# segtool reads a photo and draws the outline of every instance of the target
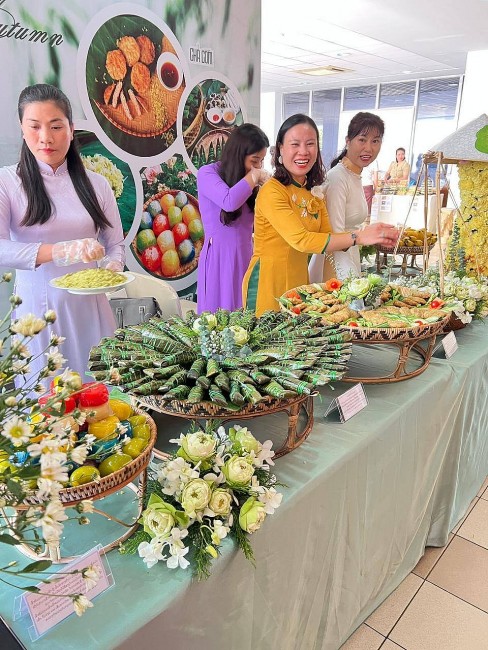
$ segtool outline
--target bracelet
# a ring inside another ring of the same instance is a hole
[[[356,232],[354,231],[353,231],[349,233],[351,235],[352,241],[353,242],[351,246],[352,247],[356,246],[357,244],[357,238],[358,236]]]

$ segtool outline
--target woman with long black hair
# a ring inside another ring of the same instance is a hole
[[[112,335],[116,325],[106,295],[74,295],[50,286],[51,280],[64,274],[68,265],[70,272],[96,267],[96,261],[102,259],[105,267],[117,271],[124,268],[125,252],[121,222],[113,192],[105,178],[85,169],[73,141],[74,130],[70,102],[62,90],[47,84],[38,84],[25,88],[19,96],[18,111],[23,138],[19,164],[0,169],[0,266],[16,269],[16,285],[14,291],[22,300],[15,313],[15,318],[31,313],[41,317],[47,310],[54,310],[57,316],[54,332],[67,338],[61,350],[69,367],[84,376],[90,347],[97,344],[102,337]],[[30,345],[33,358],[29,363],[32,377],[44,366],[43,352],[49,344],[51,329],[47,328],[34,338]]]
[[[198,312],[215,310],[221,308],[232,310],[242,307],[242,280],[252,255],[252,237],[255,201],[258,188],[267,178],[267,173],[261,168],[269,143],[267,136],[260,128],[252,124],[245,123],[234,130],[226,142],[220,162],[204,166],[198,172],[197,181],[199,205],[205,232],[205,242],[199,259],[197,292]]]

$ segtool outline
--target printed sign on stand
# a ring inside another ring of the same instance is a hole
[[[435,347],[433,353],[439,356],[437,353],[440,349],[442,347],[446,359],[451,358],[458,348],[458,345],[456,337],[453,331],[444,336],[440,344]]]
[[[337,409],[342,423],[346,422],[367,406],[368,402],[362,383],[359,383],[342,394],[333,400],[330,405],[325,414],[325,416]]]
[[[34,641],[71,615],[75,613],[73,595],[81,594],[90,601],[114,584],[114,579],[109,565],[105,555],[101,555],[102,547],[99,545],[81,557],[67,565],[62,566],[58,572],[53,574],[52,579],[46,583],[41,583],[37,585],[39,592],[35,593],[25,593],[17,597],[14,604],[14,621],[23,619],[24,624],[28,627],[30,638]],[[89,569],[99,575],[95,585],[87,589],[87,583],[82,574],[83,570]],[[29,618],[31,623],[29,627]]]

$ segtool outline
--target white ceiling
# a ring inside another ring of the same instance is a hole
[[[488,0],[309,0],[262,0],[262,56],[261,91],[289,92],[318,88],[330,88],[464,74],[467,52],[488,49]],[[295,72],[302,69],[328,65],[352,69],[348,72],[316,77]]]

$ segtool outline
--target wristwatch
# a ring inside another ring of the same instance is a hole
[[[351,235],[352,241],[351,247],[357,245],[357,236],[358,236],[356,232],[354,231],[353,231],[349,233]]]

